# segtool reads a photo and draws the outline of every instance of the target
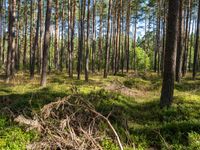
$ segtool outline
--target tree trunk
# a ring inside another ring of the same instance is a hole
[[[180,82],[180,80],[182,76],[182,67],[183,51],[183,41],[184,35],[183,37],[184,25],[184,13],[183,4],[183,0],[180,0],[179,14],[178,29],[178,36],[177,51],[176,66],[176,81],[179,82]]]
[[[133,44],[133,50],[134,48],[133,54],[134,52],[133,57],[133,62],[134,60],[133,64],[134,62],[133,66],[134,65],[133,69],[134,67],[134,71],[136,71],[136,41],[137,27],[137,23],[138,13],[138,9],[136,5],[136,11],[135,9],[136,12],[134,26],[134,31]]]
[[[129,55],[130,51],[129,53],[130,49],[129,51],[130,47],[130,43],[129,45],[130,41],[129,43],[130,39],[129,41],[130,36],[129,38],[130,26],[130,13],[131,9],[130,4],[131,6],[130,1],[131,0],[128,1],[128,5],[127,8],[128,6],[127,10],[126,23],[126,28],[125,43],[125,50],[126,56],[125,54],[126,58],[125,56],[126,64],[126,71],[128,74],[129,68]]]
[[[103,20],[103,6],[101,6],[100,16],[99,23],[100,21],[99,25],[100,23],[99,36],[99,42],[98,57],[98,71],[100,72],[101,71],[102,63],[102,45],[103,41],[102,36]]]
[[[195,26],[194,28],[195,24],[195,22],[193,19],[192,27],[192,31],[191,35],[190,46],[189,59],[189,65],[188,68],[190,72],[192,69],[192,51],[194,44],[194,30]]]
[[[164,69],[164,64],[165,50],[166,35],[166,1],[164,0],[163,4],[164,2],[163,6],[164,4],[164,10],[163,25],[163,36],[162,47],[161,62],[161,68],[160,66],[161,70],[161,74],[163,75]]]
[[[42,69],[41,82],[41,86],[45,87],[46,86],[47,74],[48,57],[49,50],[50,36],[50,32],[51,16],[51,11],[52,0],[47,0],[47,6],[46,15],[45,28],[44,43],[43,54]]]
[[[156,47],[154,53],[154,72],[157,72],[157,70],[159,74],[160,70],[160,9],[161,5],[160,4],[160,0],[157,0],[157,20],[156,25],[157,23],[156,32]]]
[[[196,36],[196,41],[194,50],[194,54],[193,69],[193,78],[195,81],[197,68],[198,61],[198,57],[199,43],[199,33],[200,19],[200,0],[199,0],[198,11],[198,15],[196,29],[197,27]]]
[[[22,1],[18,0],[17,5],[18,3],[18,10],[17,17],[16,32],[16,36],[15,43],[16,41],[15,45],[16,43],[16,47],[15,62],[15,68],[17,72],[19,70],[20,62],[20,10],[21,4],[20,6],[21,2]]]
[[[6,74],[6,82],[10,82],[8,81],[11,79],[9,78],[14,76],[14,71],[15,51],[16,50],[15,39],[16,34],[15,27],[16,11],[16,0],[9,0],[9,9],[8,7],[9,15],[9,22],[8,35],[9,33],[8,42],[8,48],[7,57]]]
[[[117,2],[119,3],[116,5],[118,5],[117,9],[118,7],[117,20],[117,31],[116,42],[115,55],[115,59],[114,57],[115,61],[114,74],[115,75],[116,75],[118,71],[119,66],[118,68],[120,56],[120,35],[121,25],[120,27],[121,19],[121,8],[122,4],[121,0]]]
[[[108,14],[107,25],[107,29],[106,44],[105,59],[104,74],[104,78],[107,78],[108,74],[108,67],[109,63],[108,65],[109,60],[109,56],[110,42],[110,20],[111,10],[112,0],[109,0]]]
[[[77,76],[78,79],[80,79],[80,77],[82,66],[82,55],[84,48],[84,26],[85,10],[85,6],[86,0],[82,0],[81,3],[80,10],[81,8],[79,16],[80,18],[79,17],[80,23],[80,25],[79,30],[80,28],[79,35],[80,33],[79,38],[79,42],[78,57],[77,72],[78,75]]]
[[[186,22],[186,30],[185,34],[184,47],[185,45],[184,49],[183,60],[182,71],[182,75],[185,76],[187,71],[188,60],[188,56],[189,42],[189,38],[191,26],[191,14],[192,14],[191,12],[192,8],[190,3],[192,2],[189,0],[188,1],[187,9]]]
[[[172,104],[174,92],[174,81],[175,77],[176,59],[177,33],[178,16],[179,4],[179,0],[169,0],[168,5],[168,14],[166,36],[166,48],[164,62],[164,69],[163,80],[161,96],[160,101],[160,107],[169,106]]]
[[[35,37],[32,49],[32,57],[31,55],[32,58],[30,72],[30,78],[33,79],[34,78],[35,64],[35,57],[36,51],[38,47],[39,32],[40,22],[40,15],[41,11],[39,10],[41,7],[41,0],[38,0],[38,10],[37,23]]]
[[[73,78],[73,62],[74,56],[73,58],[74,53],[73,55],[74,49],[74,36],[75,28],[74,30],[75,26],[75,22],[76,10],[76,0],[74,0],[72,4],[71,2],[71,9],[72,7],[71,12],[70,18],[71,22],[70,20],[71,25],[70,23],[71,33],[70,47],[69,54],[69,59],[70,57],[69,62],[69,77],[72,78]]]
[[[61,48],[60,63],[60,71],[62,72],[63,71],[63,67],[64,55],[64,35],[65,21],[65,10],[66,6],[65,8],[66,2],[66,0],[63,0],[62,11],[62,34],[61,38],[62,36],[61,43]]]
[[[87,44],[86,53],[86,57],[85,60],[86,58],[85,64],[86,62],[85,67],[85,82],[86,80],[88,83],[89,78],[89,39],[90,25],[90,0],[88,0],[88,7],[87,12],[88,10],[87,19]]]
[[[32,46],[33,42],[32,44],[33,35],[32,37],[33,33],[33,0],[29,0],[31,1],[31,5],[30,8],[31,6],[30,15],[30,40],[29,38],[30,42],[30,60],[29,58],[30,68],[29,67],[31,73],[32,66],[31,64],[32,60],[32,57],[33,53],[34,53],[32,49]]]
[[[3,51],[2,47],[3,35],[3,22],[2,24],[3,20],[2,22],[3,18],[3,1],[0,1],[0,69],[2,65],[2,49]]]
[[[92,32],[93,36],[92,47],[92,73],[96,72],[95,71],[95,59],[96,45],[96,0],[94,0],[93,5],[93,23]]]
[[[59,37],[59,1],[57,0],[55,2],[55,42],[54,47],[55,45],[54,50],[54,59],[55,69],[58,70],[59,68],[59,45],[58,47],[59,39],[58,41]]]

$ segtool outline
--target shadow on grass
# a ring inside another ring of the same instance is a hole
[[[56,92],[51,90],[50,88],[44,88],[36,91],[31,92],[27,92],[23,94],[12,94],[1,95],[0,98],[0,108],[7,107],[11,108],[11,110],[15,112],[19,112],[23,111],[24,108],[32,109],[36,109],[36,110],[40,109],[44,105],[56,100],[56,98],[61,97],[63,97],[67,95],[67,93],[61,92],[56,91]]]
[[[122,96],[110,93],[100,91],[100,92],[88,95],[89,98],[94,97],[90,101],[95,105],[97,110],[106,116],[111,112],[112,112],[109,118],[115,126],[120,134],[124,142],[128,141],[125,134],[128,129],[131,139],[138,144],[141,145],[145,143],[147,147],[155,147],[159,149],[165,147],[165,142],[171,145],[177,145],[183,147],[187,147],[189,142],[188,141],[188,134],[192,132],[200,133],[200,103],[192,104],[194,103],[188,102],[180,103],[180,101],[174,101],[174,105],[170,108],[162,109],[159,108],[158,101],[156,99],[149,102],[138,103],[132,100]],[[164,142],[163,137],[165,140]]]

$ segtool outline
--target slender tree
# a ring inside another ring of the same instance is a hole
[[[25,1],[25,2],[24,6],[25,4],[24,9],[24,18],[25,26],[24,24],[25,29],[24,38],[24,44],[23,59],[23,66],[24,72],[26,70],[27,60],[27,30],[28,26],[27,13],[28,8],[27,5],[27,1]]]
[[[80,30],[79,33],[80,34],[79,37],[79,42],[78,57],[77,72],[77,78],[80,79],[80,77],[82,66],[82,60],[83,50],[85,49],[84,42],[84,28],[85,22],[84,24],[85,20],[84,22],[85,16],[85,8],[86,0],[81,0],[80,7],[79,22],[80,25],[79,30]]]
[[[90,0],[88,0],[88,5],[87,12],[88,10],[87,17],[87,43],[86,52],[86,56],[85,60],[86,58],[85,63],[86,63],[85,66],[85,81],[87,81],[88,83],[89,77],[89,47],[90,49],[89,44],[89,40],[90,26]]]
[[[3,22],[2,24],[3,16],[3,1],[0,1],[0,67],[1,69],[2,61],[2,50],[3,50],[2,45],[3,41],[2,43],[3,39]]]
[[[39,34],[40,20],[40,16],[41,10],[39,10],[41,7],[41,0],[38,0],[38,8],[37,23],[35,37],[32,49],[32,53],[31,55],[32,59],[31,59],[30,74],[30,78],[32,79],[34,78],[35,64],[35,59],[36,51],[38,47]]]
[[[16,10],[16,0],[9,0],[9,9],[8,7],[9,15],[9,22],[8,35],[9,33],[8,42],[8,48],[7,57],[6,74],[6,82],[10,82],[9,81],[12,76],[14,76],[14,59],[15,61],[14,57],[16,48],[15,41],[15,37],[16,33],[15,28]]]
[[[200,0],[199,0],[198,9],[198,15],[196,29],[197,29],[196,34],[196,39],[194,53],[193,69],[193,79],[197,78],[196,77],[196,75],[198,60],[198,56],[199,52],[198,54],[199,48],[199,35],[200,21]]]
[[[41,82],[41,86],[45,87],[46,86],[47,76],[47,71],[48,59],[50,39],[50,30],[51,18],[52,0],[47,0],[47,6],[46,15],[45,28],[44,41],[43,54],[42,69]]]
[[[96,45],[96,0],[93,0],[93,19],[92,23],[93,21],[92,32],[93,36],[92,43],[92,73],[96,72],[95,71],[95,59]]]
[[[109,0],[108,14],[107,25],[107,29],[106,44],[105,59],[104,74],[104,78],[107,78],[108,74],[108,67],[109,63],[108,65],[109,60],[109,56],[110,42],[110,24],[111,10],[112,0]]]
[[[164,69],[163,80],[161,96],[160,101],[160,106],[162,107],[166,106],[170,106],[173,100],[174,90],[175,71],[176,55],[177,36],[177,32],[178,16],[179,4],[179,0],[169,0],[168,5],[168,15],[167,22],[166,41],[166,46],[164,62]]]
[[[54,52],[54,59],[55,69],[58,70],[59,68],[59,55],[60,57],[59,52],[59,48],[58,43],[59,45],[59,39],[58,41],[59,37],[59,0],[56,0],[55,3],[55,37]]]
[[[180,82],[180,80],[182,76],[182,68],[183,52],[183,47],[184,49],[183,41],[184,35],[183,37],[184,23],[184,17],[183,0],[180,0],[179,12],[178,31],[178,36],[177,51],[176,66],[176,81],[179,82]]]

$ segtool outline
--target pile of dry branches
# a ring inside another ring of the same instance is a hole
[[[41,137],[40,141],[31,144],[27,146],[27,149],[37,150],[42,149],[59,149],[82,150],[101,150],[102,148],[100,143],[105,137],[105,132],[100,131],[99,125],[102,123],[107,124],[110,130],[113,134],[121,150],[123,149],[121,142],[117,133],[109,121],[108,118],[97,112],[91,104],[85,100],[79,95],[68,96],[46,105],[42,108],[40,114],[38,114],[33,117],[35,119],[26,118],[22,115],[19,116],[14,120],[19,123],[27,126],[31,129],[37,129],[41,133]]]

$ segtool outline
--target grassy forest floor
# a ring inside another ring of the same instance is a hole
[[[131,150],[131,145],[135,145],[136,149],[192,149],[190,150],[200,149],[200,78],[194,81],[188,76],[183,79],[181,83],[175,85],[175,95],[174,102],[171,108],[160,109],[159,104],[161,85],[162,78],[153,73],[149,72],[147,74],[141,73],[137,75],[130,74],[126,75],[109,76],[107,79],[103,79],[101,75],[91,75],[90,80],[87,84],[84,80],[68,79],[65,74],[54,74],[48,76],[48,86],[42,89],[39,85],[39,76],[30,82],[28,74],[18,73],[14,79],[7,85],[3,80],[3,75],[1,75],[0,84],[0,106],[1,110],[0,121],[0,149],[25,149],[27,144],[40,139],[40,135],[35,131],[30,131],[26,132],[24,126],[20,126],[12,121],[12,117],[7,116],[11,116],[15,117],[19,114],[23,114],[29,116],[39,111],[44,105],[56,100],[56,98],[70,95],[77,92],[94,105],[97,111],[106,116],[111,112],[109,119],[117,131],[123,143]],[[103,147],[107,150],[118,150],[117,145],[107,139],[102,142]]]

